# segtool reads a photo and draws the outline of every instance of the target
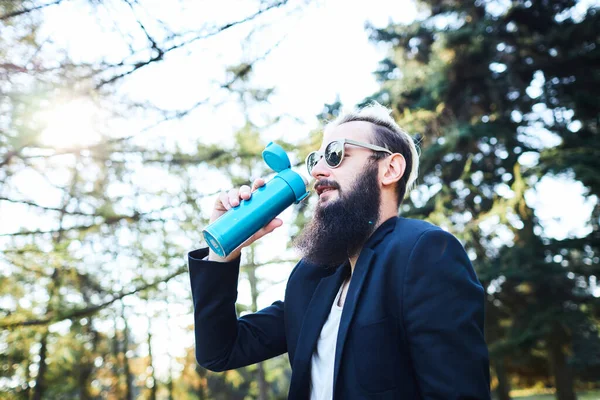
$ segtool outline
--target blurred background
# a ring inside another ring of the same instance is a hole
[[[462,241],[487,292],[486,336],[490,351],[493,395],[497,399],[600,399],[600,266],[600,46],[600,4],[593,0],[371,0],[367,3],[336,0],[171,0],[0,0],[0,399],[286,399],[290,374],[287,356],[219,375],[197,366],[194,359],[193,322],[186,253],[203,245],[201,235],[218,191],[272,175],[259,155],[271,139],[283,145],[301,174],[305,155],[320,146],[323,124],[344,109],[377,101],[391,108],[398,123],[414,136],[422,151],[419,183],[399,211],[402,216],[426,219],[455,234]],[[285,211],[283,228],[245,251],[239,293],[238,313],[252,312],[282,298],[288,274],[299,258],[288,244],[312,214],[315,198]]]

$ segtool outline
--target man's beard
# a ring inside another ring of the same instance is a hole
[[[337,183],[332,181],[323,181],[319,184],[337,188],[339,195],[338,199],[328,201],[324,205],[318,204],[313,218],[294,241],[294,246],[307,261],[328,267],[335,267],[340,265],[351,257],[356,255],[374,230],[379,218],[381,192],[377,182],[378,166],[377,162],[370,162],[363,173],[357,177],[351,189],[347,191],[342,191]]]

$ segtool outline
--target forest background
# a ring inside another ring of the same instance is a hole
[[[592,0],[373,1],[365,2],[268,0],[243,1],[61,0],[1,0],[0,9],[0,399],[286,399],[290,373],[286,356],[218,375],[195,365],[192,310],[185,253],[198,246],[217,192],[270,174],[259,155],[267,142],[274,139],[284,146],[301,173],[304,156],[320,146],[322,124],[343,109],[376,101],[390,107],[397,122],[414,136],[422,151],[419,184],[399,211],[402,216],[426,219],[455,234],[462,241],[487,292],[486,337],[490,349],[493,393],[498,400],[541,393],[556,399],[600,398],[600,285],[600,133],[600,7]],[[286,278],[298,258],[288,243],[313,213],[314,198],[285,212],[283,233],[250,247],[243,257],[238,313],[254,311],[282,297]]]

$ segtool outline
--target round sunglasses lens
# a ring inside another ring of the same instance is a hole
[[[341,163],[343,154],[343,148],[344,144],[338,141],[334,141],[329,143],[325,151],[325,159],[328,165],[332,167],[336,167]]]
[[[306,160],[306,164],[309,174],[313,171],[312,170],[316,164],[317,162],[317,157],[315,152],[314,152],[310,154],[309,155]]]

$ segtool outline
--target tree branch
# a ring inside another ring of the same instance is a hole
[[[115,302],[133,294],[155,287],[161,283],[166,282],[188,271],[186,266],[182,266],[172,273],[156,281],[142,285],[131,290],[114,294],[112,298],[99,304],[69,311],[61,314],[57,313],[53,313],[47,314],[44,318],[20,321],[7,321],[0,322],[0,329],[14,329],[19,327],[47,325],[67,320],[71,320],[91,315],[109,306]]]
[[[266,12],[273,9],[278,8],[286,4],[288,0],[280,0],[258,11],[251,15],[240,20],[228,23],[206,34],[201,34],[170,46],[165,49],[156,48],[157,54],[147,60],[128,65],[122,62],[111,66],[114,67],[119,67],[126,66],[132,68],[127,71],[123,72],[105,80],[103,80],[96,85],[95,89],[98,89],[107,84],[109,84],[129,75],[138,70],[157,61],[162,60],[165,54],[177,49],[188,45],[196,41],[209,38],[238,25],[245,23],[254,19]]]
[[[133,5],[130,0],[125,0],[125,2],[130,8],[135,18],[137,23],[140,28],[144,33],[151,45],[151,48],[158,52],[158,53],[162,53],[162,51],[158,46],[156,42],[151,36],[145,26],[137,16],[135,12],[135,9]]]
[[[75,215],[93,217],[97,215],[75,211],[69,212],[57,207],[50,207],[44,206],[25,200],[20,200],[12,199],[5,197],[0,197],[0,201],[7,201],[13,203],[19,204],[23,204],[50,211],[64,212],[66,214],[71,215]]]
[[[11,237],[18,236],[36,235],[47,234],[56,234],[54,233],[62,234],[63,232],[74,231],[85,231],[103,225],[113,225],[124,220],[128,220],[131,222],[136,222],[143,219],[146,222],[165,222],[165,219],[155,218],[144,218],[145,214],[135,213],[132,215],[127,215],[105,216],[97,215],[104,218],[104,221],[98,223],[83,225],[79,225],[68,228],[62,228],[51,230],[41,231],[43,230],[28,231],[24,231],[0,234],[0,237],[7,236]]]
[[[5,20],[24,14],[51,6],[56,5],[62,2],[64,0],[55,0],[54,2],[38,5],[40,6],[35,6],[30,8],[17,11],[10,12],[1,16],[0,15],[0,20]]]

